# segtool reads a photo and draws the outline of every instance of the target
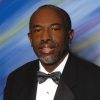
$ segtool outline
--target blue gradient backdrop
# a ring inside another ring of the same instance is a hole
[[[100,66],[100,0],[0,0],[0,100],[4,99],[3,98],[3,93],[6,82],[7,76],[14,70],[23,64],[30,61],[34,59],[36,59],[36,57],[32,50],[31,46],[27,37],[27,32],[28,34],[29,28],[28,30],[29,19],[33,11],[39,6],[45,4],[53,4],[63,8],[64,9],[70,14],[72,21],[74,31],[75,29],[75,34],[71,47],[73,52],[74,52],[78,55]]]

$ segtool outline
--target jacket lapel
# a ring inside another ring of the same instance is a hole
[[[28,67],[30,67],[29,71],[26,76],[26,80],[24,84],[24,89],[23,93],[25,93],[23,95],[25,99],[26,100],[36,100],[36,96],[37,84],[37,77],[36,72],[37,72],[39,68],[39,64],[38,61],[36,62],[30,66]]]
[[[61,77],[58,87],[57,92],[56,92],[54,100],[75,100],[75,96],[76,97],[74,93],[75,89],[76,87],[77,89],[78,79],[78,71],[77,73],[78,70],[76,66],[76,64],[75,59],[73,54],[69,53],[69,57],[66,64]]]
[[[61,80],[59,84],[58,88],[55,95],[54,100],[74,100],[75,98],[75,97],[70,88]]]

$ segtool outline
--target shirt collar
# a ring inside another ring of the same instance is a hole
[[[68,59],[69,54],[68,53],[62,62],[61,62],[57,68],[53,70],[53,72],[60,71],[62,75],[63,70]],[[42,65],[40,61],[39,60],[39,64],[40,68],[39,71],[43,72],[47,74],[48,74],[48,73]]]

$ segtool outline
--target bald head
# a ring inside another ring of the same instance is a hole
[[[33,24],[34,24],[32,20],[34,19],[35,15],[37,15],[41,10],[45,10],[45,9],[49,11],[50,10],[51,10],[57,14],[58,14],[58,15],[61,19],[65,28],[67,32],[70,31],[72,26],[71,25],[71,21],[70,17],[67,12],[60,8],[56,6],[52,5],[44,5],[40,7],[32,14],[32,15],[30,19],[29,26],[30,31],[31,33],[32,25]],[[46,12],[45,14],[47,14]],[[49,16],[49,15],[48,14],[48,16]]]

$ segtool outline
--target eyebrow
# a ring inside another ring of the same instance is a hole
[[[60,26],[62,26],[62,24],[58,23],[52,23],[54,24],[50,24],[50,27],[55,25]],[[32,28],[42,27],[42,25],[32,25]]]
[[[41,27],[41,25],[33,25],[32,28]]]
[[[49,26],[51,26],[58,25],[56,26],[61,26],[63,24],[58,23],[54,23]]]

